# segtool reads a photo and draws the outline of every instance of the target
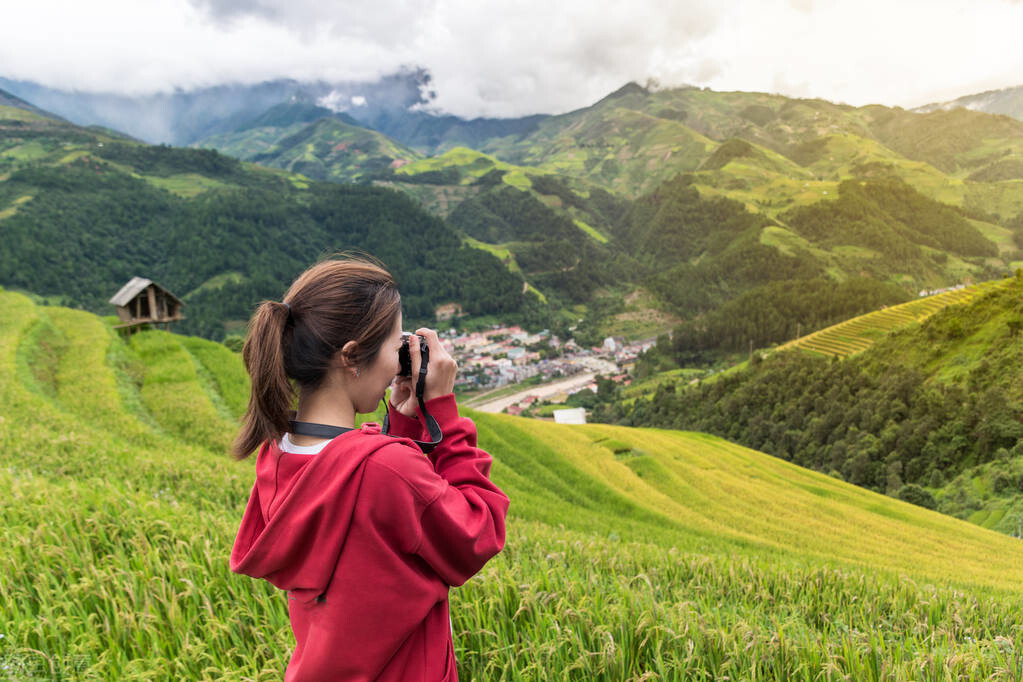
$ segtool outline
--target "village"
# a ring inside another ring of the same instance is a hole
[[[537,390],[522,396],[518,393],[501,401],[493,401],[485,411],[504,411],[518,415],[544,395],[551,402],[564,402],[568,396],[582,390],[597,390],[596,376],[600,375],[627,386],[630,381],[629,375],[639,355],[653,345],[653,339],[630,343],[621,337],[607,337],[600,347],[583,348],[572,339],[563,341],[546,329],[534,334],[514,326],[495,326],[487,330],[467,333],[450,330],[441,336],[442,344],[455,359],[459,368],[455,384],[456,390],[466,392],[487,391],[524,383],[537,386]],[[554,386],[554,390],[544,390],[545,385]],[[563,381],[571,377],[577,381]],[[571,419],[580,419],[578,413]]]

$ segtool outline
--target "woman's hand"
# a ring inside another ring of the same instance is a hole
[[[429,358],[424,396],[425,401],[448,394],[452,392],[457,371],[457,363],[443,347],[435,330],[424,328],[416,329],[416,334],[426,339],[429,350]],[[418,377],[418,371],[419,365],[414,365],[413,377]]]
[[[420,345],[417,337],[413,336],[409,338],[408,348],[411,362],[411,377],[395,376],[391,385],[390,403],[398,412],[408,417],[416,418],[418,401],[415,396],[415,384],[417,380],[421,361]]]
[[[421,364],[421,354],[418,336],[426,339],[429,350],[429,359],[424,394],[424,401],[452,393],[457,366],[454,360],[441,345],[436,331],[426,328],[416,329],[416,335],[409,339],[409,351],[412,373],[411,377],[395,377],[392,383],[390,402],[399,413],[409,417],[416,417],[418,412],[418,401],[415,395],[415,388]]]

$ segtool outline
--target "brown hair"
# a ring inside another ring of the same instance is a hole
[[[241,430],[231,449],[235,459],[244,459],[267,440],[280,438],[289,428],[290,413],[295,397],[292,380],[302,389],[315,390],[324,380],[332,358],[349,341],[356,341],[355,351],[345,356],[356,365],[363,365],[373,360],[391,330],[400,311],[400,298],[394,278],[381,266],[362,257],[346,256],[342,259],[326,260],[313,265],[298,277],[285,294],[284,302],[262,301],[250,321],[242,353],[246,368],[251,378],[251,395]]]

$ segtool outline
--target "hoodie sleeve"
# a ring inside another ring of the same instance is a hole
[[[414,456],[408,454],[409,448],[383,448],[373,460],[377,465],[366,481],[372,488],[391,489],[387,495],[393,503],[378,506],[377,522],[406,552],[418,555],[450,586],[462,585],[504,547],[508,498],[488,479],[492,458],[476,446],[476,428],[470,419],[459,417],[453,393],[427,401],[427,408],[441,427],[445,437],[427,459],[416,448]],[[403,480],[406,486],[394,486],[394,475]],[[381,474],[390,479],[390,485],[381,479]]]
[[[423,440],[425,434],[425,430],[421,421],[416,417],[408,417],[401,413],[388,401],[387,405],[388,417],[390,425],[390,435],[406,437],[416,440]]]

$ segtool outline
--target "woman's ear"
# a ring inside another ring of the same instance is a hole
[[[358,351],[358,343],[353,340],[346,342],[339,352],[340,362],[343,369],[346,373],[350,373],[358,378],[360,371],[355,361]]]

